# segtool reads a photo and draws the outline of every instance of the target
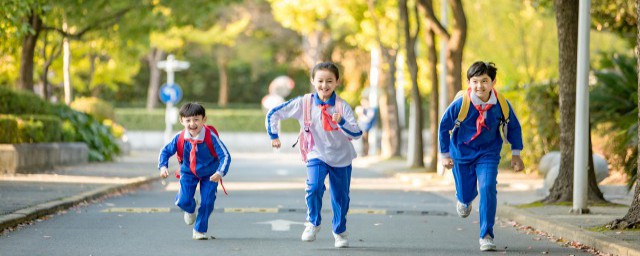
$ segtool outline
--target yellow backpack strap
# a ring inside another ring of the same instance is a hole
[[[469,94],[464,91],[460,90],[456,95],[456,98],[460,97],[460,95],[461,95],[463,99],[462,104],[456,123],[456,128],[460,123],[466,119],[469,110],[470,104],[470,99]]]
[[[496,90],[494,88],[494,93],[497,97],[502,113],[503,119],[503,121],[501,121],[500,130],[503,137],[503,140],[505,144],[509,144],[508,140],[507,139],[507,130],[508,132],[507,126],[509,122],[509,118],[510,110],[509,106],[506,100],[502,95],[503,94],[498,94]]]
[[[466,116],[467,116],[470,105],[470,100],[469,95],[466,90],[462,90],[458,92],[454,98],[454,101],[461,97],[463,98],[462,105],[460,110],[458,114],[457,120],[455,122],[453,129],[449,131],[451,137],[452,135],[453,137],[453,132],[460,126],[461,122],[465,120]]]
[[[510,110],[506,100],[502,95],[503,94],[494,93],[496,94],[498,101],[499,105],[500,105],[504,120],[508,123],[509,119],[509,112]],[[495,90],[493,91],[495,92]]]

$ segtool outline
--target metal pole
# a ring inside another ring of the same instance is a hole
[[[443,40],[440,40],[440,46],[439,57],[440,63],[439,86],[439,100],[438,117],[441,118],[449,104],[448,95],[448,90],[446,78],[447,76],[446,58],[447,46],[447,41]],[[441,13],[440,22],[445,29],[447,25],[447,0],[441,0]],[[441,164],[437,164],[437,172],[439,175],[443,175],[445,170]],[[442,157],[438,151],[438,159],[439,161]],[[439,143],[439,139],[434,140]]]
[[[588,122],[589,116],[588,109],[589,105],[588,98],[588,81],[589,63],[590,55],[589,51],[590,31],[590,0],[580,0],[579,5],[578,45],[577,70],[576,105],[575,134],[574,171],[573,209],[570,211],[576,214],[588,213],[587,202],[588,176],[588,154],[589,126]]]

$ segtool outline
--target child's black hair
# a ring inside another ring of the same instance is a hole
[[[315,75],[315,73],[319,70],[327,70],[334,74],[336,78],[336,80],[339,80],[340,78],[339,70],[336,64],[332,62],[321,62],[323,63],[319,63],[314,66],[311,72],[311,78],[313,79]]]
[[[205,108],[201,105],[199,103],[193,102],[192,102],[184,104],[180,109],[179,112],[180,118],[187,117],[199,116],[205,117]]]
[[[495,80],[497,69],[494,63],[493,62],[475,61],[469,68],[467,72],[467,80],[469,80],[473,77],[480,76],[486,74],[490,77],[492,81]]]

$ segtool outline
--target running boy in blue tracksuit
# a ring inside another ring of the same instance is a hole
[[[205,124],[207,119],[205,113],[205,109],[197,103],[187,103],[179,109],[180,122],[184,126],[184,130],[176,135],[160,152],[158,166],[162,179],[169,176],[167,168],[169,158],[178,152],[179,141],[183,141],[182,162],[180,166],[180,189],[176,197],[175,204],[184,211],[184,220],[187,225],[195,224],[192,238],[198,240],[207,240],[206,234],[208,227],[208,220],[214,208],[218,184],[228,171],[231,159],[227,149],[212,128],[208,128]],[[196,187],[200,183],[200,190],[201,204],[196,215],[197,202],[194,198]],[[215,152],[211,152],[207,140],[211,141]],[[182,134],[183,138],[179,139]]]
[[[299,97],[284,103],[270,110],[266,118],[266,127],[274,148],[278,148],[282,145],[277,134],[279,121],[288,118],[296,118],[302,127],[305,127],[305,109],[309,109],[311,124],[308,129],[312,136],[311,140],[301,141],[301,143],[310,145],[309,151],[306,156],[307,175],[306,202],[308,206],[306,227],[301,237],[301,241],[314,241],[320,228],[321,218],[322,197],[325,190],[324,182],[328,174],[331,188],[331,199],[333,214],[333,233],[335,241],[334,245],[339,248],[348,247],[346,228],[346,217],[350,203],[349,193],[352,167],[351,162],[358,155],[349,139],[357,139],[363,134],[356,122],[351,107],[343,100],[336,95],[335,90],[339,83],[339,71],[336,65],[330,62],[324,62],[316,65],[311,72],[311,82],[316,92],[309,96]],[[299,139],[304,140],[301,135]]]
[[[468,90],[464,92],[468,94],[471,101],[467,117],[454,130],[463,102],[463,97],[454,100],[443,115],[439,129],[440,151],[442,155],[442,163],[447,170],[452,168],[455,181],[457,202],[457,212],[460,217],[465,218],[470,214],[472,202],[480,192],[480,240],[480,249],[484,251],[495,250],[493,227],[494,226],[497,203],[496,190],[498,167],[503,140],[500,131],[501,121],[504,119],[500,104],[498,104],[497,93],[494,89],[497,69],[493,63],[479,61],[472,64],[467,73]],[[520,171],[525,168],[519,152],[523,149],[521,127],[509,103],[510,108],[508,121],[506,125],[506,138],[511,145],[512,154],[511,165],[515,171]]]

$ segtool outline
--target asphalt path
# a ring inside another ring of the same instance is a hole
[[[295,154],[255,153],[240,153],[234,155],[231,170],[224,180],[229,196],[219,188],[214,212],[210,218],[208,240],[200,241],[192,240],[192,228],[183,222],[183,213],[173,203],[178,184],[175,179],[168,179],[166,184],[155,182],[123,195],[118,195],[88,204],[75,207],[0,236],[0,255],[229,255],[475,255],[498,254],[523,255],[591,255],[583,251],[563,246],[544,237],[513,226],[508,220],[497,220],[495,228],[497,252],[484,253],[479,251],[478,236],[478,215],[475,209],[469,218],[461,219],[456,215],[453,193],[445,191],[437,192],[411,189],[404,184],[387,177],[373,168],[353,168],[350,211],[347,226],[350,248],[334,249],[331,228],[330,191],[325,191],[322,228],[314,242],[301,242],[300,238],[306,213],[305,198],[305,167]]]

